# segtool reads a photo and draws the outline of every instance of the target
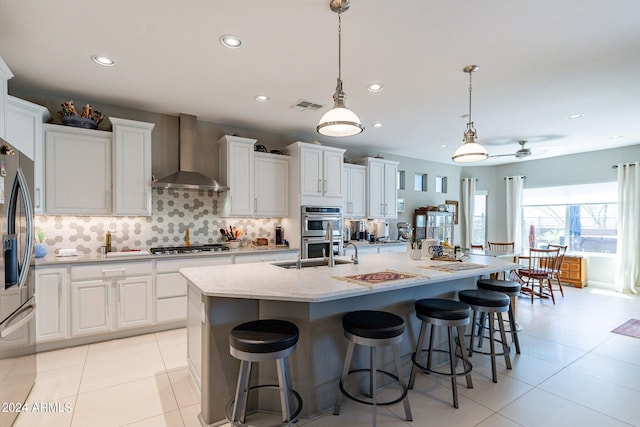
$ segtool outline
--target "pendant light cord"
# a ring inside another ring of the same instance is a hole
[[[472,123],[471,117],[472,97],[472,71],[470,71],[469,74],[469,109],[468,122],[471,123]]]
[[[341,79],[341,13],[343,12],[339,12],[338,15],[338,20],[339,40],[339,47],[338,52],[339,56],[338,60],[339,68],[339,75],[338,77],[340,81]]]

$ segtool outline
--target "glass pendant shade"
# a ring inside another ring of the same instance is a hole
[[[317,132],[323,135],[336,137],[351,136],[361,133],[364,129],[357,115],[353,112],[345,107],[334,107],[322,116],[317,127]]]
[[[476,134],[471,128],[474,124],[470,123],[468,125],[468,130],[465,132],[463,145],[458,148],[452,157],[452,160],[459,162],[472,162],[484,160],[488,158],[488,153],[484,147],[480,143],[475,142]]]

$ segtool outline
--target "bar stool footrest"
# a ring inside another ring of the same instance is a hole
[[[481,347],[477,347],[474,349],[470,349],[470,347],[465,347],[467,351],[473,353],[477,353],[485,355],[491,355],[491,352],[484,351],[477,349]],[[496,356],[505,356],[505,354],[510,354],[511,348],[508,344],[507,346],[507,353],[502,352],[498,353],[499,352],[493,353]],[[484,335],[481,337],[474,335],[475,338],[481,339],[485,339],[490,340],[490,335]],[[493,341],[501,345],[502,345],[502,340],[498,339],[494,337]],[[466,334],[465,337],[471,337],[471,334]],[[459,345],[457,337],[456,338],[456,343]]]
[[[432,368],[430,369],[416,361],[416,352],[412,353],[411,359],[413,364],[424,372],[436,374],[448,377],[456,377],[469,375],[472,371],[473,366],[472,366],[471,362],[466,359],[467,358],[463,359],[461,354],[458,353],[457,349],[456,350],[456,355],[463,364],[464,370],[460,372],[456,372],[452,374],[451,372],[444,372],[436,370]],[[441,349],[432,349],[431,352],[434,353],[444,353],[449,355],[449,351]],[[430,349],[424,349],[420,352],[428,352]],[[458,347],[457,348],[461,348],[460,347],[459,343],[457,343]]]
[[[292,388],[288,391],[296,398],[297,404],[296,410],[292,414],[290,418],[280,423],[267,426],[260,426],[263,427],[280,427],[285,426],[293,422],[297,422],[299,414],[301,413],[303,403],[300,394]],[[232,421],[232,411],[235,399],[231,399],[227,404],[225,410],[227,421],[232,425],[238,427],[255,427],[253,425],[236,421]],[[248,392],[262,388],[274,388],[279,390],[279,384],[263,384],[250,387]]]
[[[373,402],[361,399],[353,395],[345,389],[343,382],[340,379],[339,384],[339,389],[342,394],[348,398],[356,402],[372,406],[385,406],[395,404],[401,402],[407,395],[407,386],[401,387],[402,392],[400,396],[396,399],[391,401],[373,403]],[[400,384],[398,376],[386,371],[376,369],[376,373],[379,373],[391,378],[398,384]],[[358,369],[349,371],[348,378],[353,374],[356,374],[362,372],[370,373],[372,371],[369,369]]]

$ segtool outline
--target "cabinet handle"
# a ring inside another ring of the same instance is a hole
[[[320,179],[318,179],[318,193],[321,193],[322,191],[322,180]]]
[[[257,208],[257,198],[258,197],[254,198],[254,213],[257,213],[258,209]]]
[[[35,191],[35,207],[39,209],[41,206],[41,190],[40,188],[36,188]]]
[[[325,178],[323,188],[323,193],[326,193],[327,191],[327,181]]]

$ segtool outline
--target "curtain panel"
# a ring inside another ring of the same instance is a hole
[[[463,237],[461,245],[469,249],[473,243],[473,228],[475,205],[474,205],[476,186],[476,178],[462,178],[462,199],[461,204],[462,222],[464,226]],[[474,242],[477,243],[485,243],[483,242]]]
[[[516,253],[521,253],[522,249],[522,237],[523,233],[522,218],[522,196],[525,176],[512,176],[510,177],[505,177],[506,187],[506,209],[507,241],[514,241],[514,249]]]
[[[640,292],[640,222],[637,218],[640,218],[640,162],[637,161],[633,163],[618,164],[618,231],[617,252],[618,268],[615,285],[617,291],[622,292],[630,291],[636,294]]]

